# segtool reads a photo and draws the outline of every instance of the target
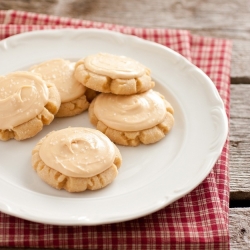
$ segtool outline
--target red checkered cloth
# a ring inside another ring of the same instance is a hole
[[[189,194],[161,210],[147,216],[134,220],[121,223],[93,226],[58,226],[48,225],[31,222],[1,213],[0,214],[0,246],[5,247],[56,248],[85,249],[162,249],[198,249],[220,249],[224,250],[229,249],[228,215],[229,209],[229,180],[228,159],[229,146],[227,141],[217,162],[208,177],[195,189]],[[128,27],[111,24],[31,13],[12,10],[8,11],[0,11],[0,40],[22,32],[42,29],[81,28],[94,28],[107,29],[133,35],[162,44],[169,47],[183,55],[204,71],[214,82],[225,104],[226,112],[229,117],[230,74],[231,42],[226,40],[196,36],[185,30],[151,29]]]

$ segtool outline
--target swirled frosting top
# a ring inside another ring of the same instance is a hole
[[[123,131],[138,131],[146,129],[151,128],[163,121],[166,115],[166,106],[163,100],[157,93],[152,90],[148,91],[140,94],[125,96],[110,94],[105,94],[103,93],[97,96],[94,103],[94,112],[95,116],[107,126],[116,130]]]
[[[121,78],[122,79],[129,79],[138,77],[142,76],[145,72],[145,67],[141,64],[138,62],[130,58],[123,56],[119,56],[111,54],[105,53],[100,53],[92,55],[85,57],[84,59],[84,64],[85,68],[94,73],[107,76],[113,79]]]
[[[90,128],[76,127],[70,127],[68,128],[52,132],[45,138],[40,147],[39,154],[43,162],[48,166],[67,176],[88,178],[99,174],[109,168],[114,162],[116,152],[114,144],[101,132]]]
[[[11,73],[5,76],[0,76],[0,129],[6,130],[7,129],[11,129],[32,119],[37,115],[41,113],[45,105],[47,104],[49,95],[48,90],[46,83],[39,75],[29,72],[18,71],[20,72]]]
[[[75,63],[62,59],[53,59],[34,66],[29,71],[41,74],[42,78],[55,84],[60,94],[62,103],[68,102],[74,100],[78,98],[84,94],[86,90],[86,87],[84,86],[75,79],[73,75]]]

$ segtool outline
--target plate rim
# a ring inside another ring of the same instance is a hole
[[[45,219],[41,217],[32,218],[32,216],[23,212],[18,211],[14,205],[8,205],[9,201],[2,202],[2,199],[0,197],[0,208],[4,213],[18,217],[36,222],[45,223],[56,225],[97,225],[107,223],[113,223],[125,221],[135,219],[155,212],[172,203],[185,195],[190,192],[198,186],[206,177],[209,174],[221,153],[227,138],[228,134],[228,119],[225,110],[224,104],[214,84],[210,78],[200,69],[193,64],[184,57],[177,52],[163,45],[150,41],[143,39],[133,35],[123,34],[119,32],[107,30],[91,28],[89,29],[77,29],[66,28],[62,29],[57,29],[39,30],[17,34],[13,36],[6,38],[0,41],[0,47],[6,47],[8,51],[8,42],[14,40],[31,36],[35,36],[40,34],[53,35],[57,33],[87,33],[105,34],[113,36],[117,36],[134,41],[147,44],[151,46],[159,48],[167,51],[187,64],[195,70],[199,75],[203,77],[213,93],[215,98],[217,99],[217,103],[218,107],[221,111],[220,115],[223,122],[224,127],[222,130],[223,133],[220,138],[219,146],[217,146],[216,151],[211,162],[211,164],[203,173],[199,183],[198,183],[190,189],[186,189],[185,192],[181,192],[180,195],[175,197],[170,203],[166,202],[159,205],[153,209],[148,210],[140,214],[129,215],[125,218],[122,219],[114,218],[106,222],[102,220],[98,221],[83,221],[76,219],[72,219],[63,221],[56,219]]]

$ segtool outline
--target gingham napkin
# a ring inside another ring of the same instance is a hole
[[[163,249],[198,249],[220,249],[225,250],[229,248],[228,214],[229,208],[229,180],[228,159],[229,146],[227,141],[223,149],[222,153],[210,174],[195,190],[164,209],[144,217],[131,221],[120,223],[95,226],[57,226],[34,223],[0,213],[0,247],[58,248],[83,249]],[[185,30],[151,29],[128,27],[111,24],[31,13],[11,10],[5,11],[0,11],[0,40],[22,32],[44,29],[79,28],[94,28],[107,29],[133,35],[162,44],[169,47],[183,55],[204,71],[214,82],[224,102],[227,114],[229,117],[230,74],[231,42],[227,40],[196,36]]]

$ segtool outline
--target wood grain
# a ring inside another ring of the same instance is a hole
[[[230,249],[233,250],[249,250],[250,248],[250,209],[248,208],[232,208],[230,211],[229,217],[230,223],[229,227],[230,235]]]
[[[1,0],[0,3],[0,9],[4,10],[13,9],[26,11],[33,12],[49,14],[54,14],[54,7],[57,5],[58,1],[59,0],[41,0],[37,1],[31,0]]]
[[[231,199],[250,199],[250,135],[249,131],[250,125],[250,84],[243,84],[233,85],[232,83],[231,87],[230,124],[230,187],[230,191]]]

